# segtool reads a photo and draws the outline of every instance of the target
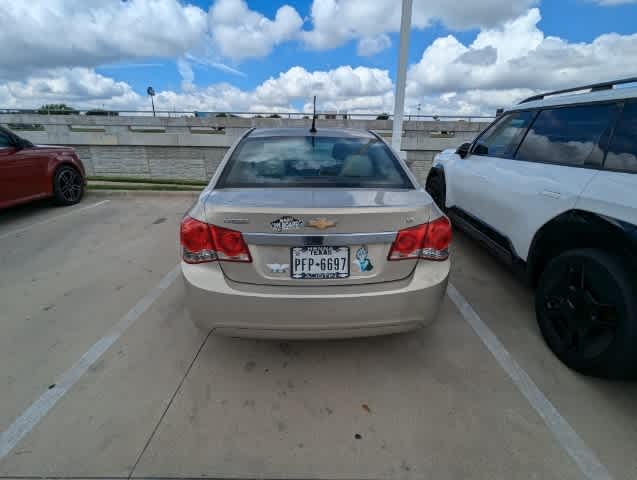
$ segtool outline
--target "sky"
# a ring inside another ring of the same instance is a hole
[[[317,94],[319,111],[392,113],[399,40],[400,0],[28,0],[0,0],[0,108],[34,108],[46,103],[65,103],[77,108],[151,109],[146,87],[154,86],[156,109],[175,111],[309,111],[312,96]],[[612,79],[637,76],[637,0],[414,0],[405,108],[408,113],[448,115],[492,115],[498,107],[506,107],[534,93]]]

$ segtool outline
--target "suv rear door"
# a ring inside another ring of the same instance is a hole
[[[602,104],[561,107],[550,107],[536,112],[515,112],[511,118],[528,119],[530,126],[524,136],[512,135],[510,144],[504,149],[496,143],[496,155],[491,156],[491,137],[479,137],[473,148],[473,153],[468,159],[477,175],[482,177],[481,187],[473,192],[470,205],[477,217],[499,233],[510,243],[519,258],[526,259],[532,238],[537,230],[549,220],[574,207],[580,194],[597,173],[603,161],[603,149],[599,145],[607,142],[618,107],[613,103]]]
[[[637,100],[633,100],[626,103],[610,140],[608,149],[604,163],[604,169],[597,174],[587,187],[578,201],[576,207],[580,209],[605,215],[624,222],[637,226]]]

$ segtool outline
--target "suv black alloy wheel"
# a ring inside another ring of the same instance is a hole
[[[598,250],[582,249],[566,252],[551,261],[542,274],[536,294],[536,314],[541,331],[552,351],[568,366],[583,373],[614,378],[627,378],[637,374],[637,357],[634,346],[637,335],[637,290],[631,279],[632,272],[623,266],[618,256]]]

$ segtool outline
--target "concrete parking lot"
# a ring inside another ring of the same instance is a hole
[[[195,328],[185,316],[182,285],[177,271],[177,226],[192,197],[110,197],[90,195],[79,205],[61,210],[43,202],[0,212],[0,477],[151,478],[306,478],[331,479],[411,478],[462,479],[637,478],[637,385],[582,377],[565,368],[545,347],[535,323],[532,291],[519,283],[506,269],[460,232],[455,234],[450,294],[446,297],[439,320],[425,330],[394,336],[341,341],[279,342],[216,337]]]

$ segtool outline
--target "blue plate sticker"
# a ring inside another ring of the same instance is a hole
[[[368,255],[368,250],[367,246],[363,245],[356,252],[355,257],[361,273],[364,272],[368,272],[373,270],[373,265]]]

